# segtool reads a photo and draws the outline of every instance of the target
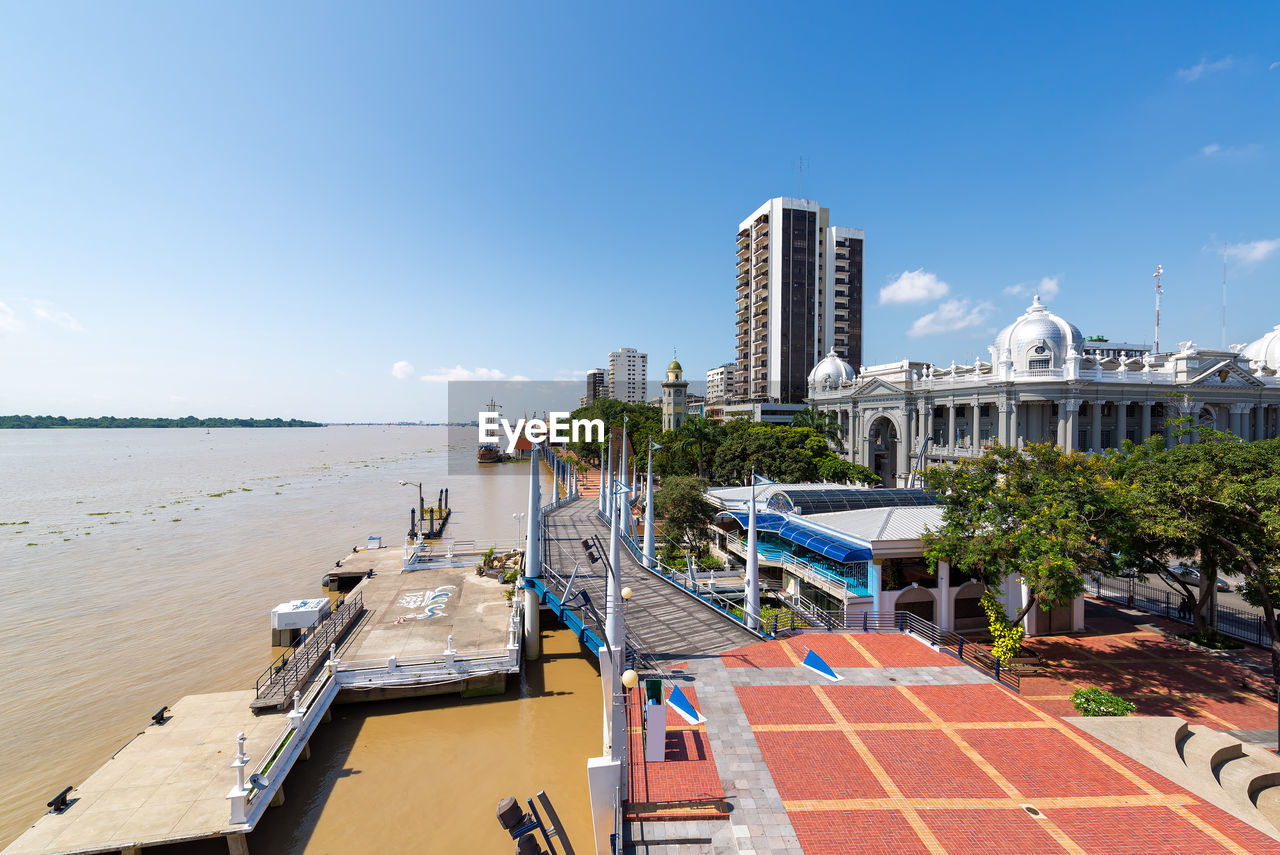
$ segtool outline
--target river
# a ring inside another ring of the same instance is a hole
[[[0,654],[0,732],[6,734],[0,786],[0,846],[6,845],[44,812],[44,802],[64,786],[82,781],[147,724],[152,712],[184,695],[249,688],[270,657],[269,612],[279,601],[320,594],[320,578],[334,562],[373,534],[394,546],[402,542],[418,492],[397,482],[421,481],[430,502],[442,486],[451,489],[450,537],[511,540],[527,503],[527,477],[513,477],[508,464],[481,467],[447,476],[446,431],[440,427],[357,426],[302,429],[161,429],[0,431]],[[250,840],[251,851],[277,853],[388,853],[418,851],[483,851],[512,846],[492,815],[498,798],[548,789],[579,847],[590,847],[584,761],[599,750],[599,682],[594,667],[564,630],[544,633],[549,655],[502,698],[462,702],[455,697],[335,707],[335,721],[317,731],[312,758],[289,777],[286,806],[270,811]]]

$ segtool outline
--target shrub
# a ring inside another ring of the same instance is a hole
[[[991,653],[1001,664],[1006,666],[1020,650],[1025,628],[1019,623],[1015,624],[1009,620],[1002,605],[991,590],[986,590],[980,599],[980,604],[986,613],[989,621],[989,629],[993,641]]]
[[[1071,702],[1079,714],[1083,716],[1126,716],[1134,712],[1136,708],[1134,704],[1114,694],[1097,687],[1092,687],[1085,689],[1076,689],[1071,696]]]

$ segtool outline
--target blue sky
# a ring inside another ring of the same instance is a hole
[[[344,420],[441,419],[448,377],[576,378],[620,346],[638,346],[660,368],[675,347],[691,375],[733,358],[735,225],[770,196],[797,194],[797,160],[806,159],[802,194],[830,208],[833,223],[866,229],[865,353],[868,364],[904,359],[971,362],[1040,286],[1051,306],[1089,334],[1149,342],[1153,332],[1153,267],[1166,269],[1161,341],[1219,345],[1223,247],[1229,245],[1229,343],[1250,341],[1280,322],[1280,4],[1056,4],[961,5],[700,3],[607,4],[0,3],[0,413],[271,416]]]

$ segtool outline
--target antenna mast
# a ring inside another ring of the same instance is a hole
[[[1155,293],[1156,291],[1156,312],[1154,352],[1159,354],[1160,301],[1162,290],[1161,282],[1162,270],[1162,266],[1157,264],[1154,276],[1156,280]]]
[[[1221,349],[1225,351],[1227,348],[1227,245],[1224,241],[1223,261],[1222,300],[1222,319],[1221,342]]]

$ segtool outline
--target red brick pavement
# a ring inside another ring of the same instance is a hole
[[[1075,715],[1068,696],[1077,688],[1098,686],[1134,702],[1138,715],[1174,715],[1218,729],[1275,729],[1277,716],[1275,701],[1241,685],[1250,672],[1227,659],[1180,643],[1167,635],[1136,626],[1135,619],[1179,632],[1187,628],[1156,618],[1133,618],[1111,605],[1091,601],[1087,603],[1085,635],[1029,639],[1024,643],[1049,664],[1047,675],[1022,679],[1021,697],[1052,715]],[[1266,661],[1266,655],[1254,651],[1245,654],[1258,661]]]
[[[948,853],[952,855],[1032,855],[1069,852],[1084,855],[1166,855],[1230,852],[1234,855],[1280,855],[1280,844],[1043,710],[1043,700],[1032,704],[996,685],[934,685],[860,686],[829,684],[815,677],[812,686],[743,686],[736,692],[805,853]],[[919,664],[938,655],[914,639],[880,635],[850,635],[844,641],[865,657],[886,665]],[[792,662],[797,651],[776,641],[747,648],[747,662]],[[1129,663],[1128,643],[1110,636],[1101,647],[1109,662]],[[1036,806],[1039,818],[1022,809],[1023,804]],[[1199,671],[1187,670],[1188,679],[1201,679]],[[741,650],[724,654],[728,665]]]
[[[628,714],[629,749],[630,753],[628,814],[636,818],[657,819],[690,819],[724,815],[724,794],[704,724],[691,727],[672,710],[668,709],[665,762],[644,762],[643,693],[641,686],[631,690]],[[696,689],[682,685],[682,690],[697,709]]]

